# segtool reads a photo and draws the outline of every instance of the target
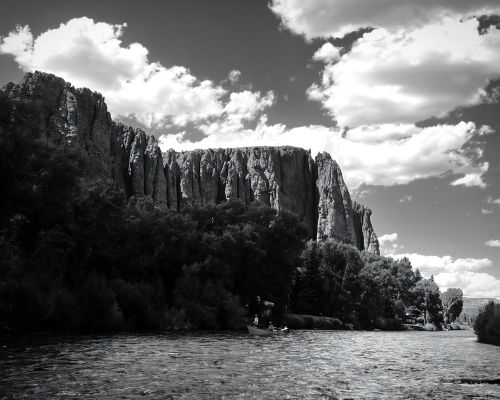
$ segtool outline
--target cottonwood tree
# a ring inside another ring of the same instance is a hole
[[[441,294],[442,303],[443,307],[443,311],[444,319],[446,323],[453,323],[458,318],[462,311],[463,307],[463,294],[461,289],[457,288],[448,288],[445,292]]]

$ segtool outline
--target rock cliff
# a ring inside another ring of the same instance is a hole
[[[309,228],[311,237],[320,240],[332,238],[378,254],[378,241],[370,220],[371,210],[352,201],[338,164],[326,153],[321,153],[314,160],[309,152],[295,147],[262,147],[227,149],[213,149],[178,152],[171,150],[162,154],[156,139],[140,130],[112,121],[102,95],[87,89],[77,89],[62,79],[50,74],[36,72],[27,74],[20,84],[9,83],[1,89],[15,101],[32,102],[36,104],[35,122],[43,139],[55,144],[79,151],[88,162],[88,176],[100,179],[129,196],[150,196],[157,202],[177,210],[185,204],[201,204],[218,203],[238,198],[248,203],[257,200],[278,210],[287,210],[299,216]]]

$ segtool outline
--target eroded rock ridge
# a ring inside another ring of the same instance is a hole
[[[124,192],[126,196],[150,196],[157,202],[174,209],[179,209],[185,204],[208,204],[240,199],[248,203],[257,200],[278,210],[287,210],[299,216],[308,227],[312,238],[322,240],[331,238],[354,245],[359,249],[379,254],[379,243],[370,221],[371,209],[352,201],[338,164],[326,153],[321,153],[314,160],[308,150],[292,147],[263,147],[197,150],[186,152],[169,151],[163,155],[156,139],[140,130],[115,122],[111,118],[102,95],[87,89],[77,89],[62,79],[50,74],[36,72],[27,74],[19,84],[9,83],[2,88],[3,92],[16,101],[33,102],[37,105],[35,118],[43,138],[55,144],[78,151],[88,160],[88,174],[101,180]]]

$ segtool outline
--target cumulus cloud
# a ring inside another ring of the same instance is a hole
[[[445,256],[423,255],[415,253],[411,253],[407,254],[403,254],[393,255],[393,257],[398,258],[407,257],[412,262],[412,266],[419,269],[422,274],[429,276],[438,274],[442,272],[461,272],[470,271],[474,272],[484,268],[492,266],[492,261],[486,258],[479,259],[471,258],[462,258],[454,259],[448,255]]]
[[[261,96],[260,92],[241,91],[243,92],[234,92],[230,94],[229,100],[225,106],[221,117],[211,122],[204,123],[200,124],[198,128],[207,135],[225,135],[230,136],[234,134],[238,135],[238,133],[245,129],[245,122],[251,121],[257,118],[263,111],[274,103],[275,97],[272,91],[267,92],[265,96]]]
[[[327,42],[319,49],[314,53],[313,58],[316,61],[322,61],[326,63],[334,63],[340,59],[340,49],[331,44],[332,43]]]
[[[366,134],[362,128],[352,130],[346,133],[340,129],[316,125],[297,127],[289,129],[283,124],[269,125],[263,116],[254,129],[223,131],[217,125],[204,127],[208,136],[197,142],[187,141],[183,133],[161,136],[160,141],[163,149],[173,148],[179,150],[188,150],[196,148],[252,146],[263,145],[273,146],[288,145],[310,149],[314,155],[322,151],[327,151],[338,161],[342,168],[345,180],[351,189],[357,189],[362,183],[388,186],[408,183],[416,179],[445,175],[450,173],[464,175],[472,173],[480,173],[484,167],[481,163],[479,167],[469,152],[463,149],[468,141],[483,132],[472,123],[460,123],[456,125],[441,125],[427,128],[407,127],[405,136],[383,141],[363,141],[358,139]],[[398,128],[386,126],[369,128],[370,135],[374,137],[380,136],[385,138]]]
[[[491,239],[486,242],[485,245],[489,247],[500,247],[500,240],[496,239]]]
[[[461,288],[466,296],[477,297],[496,297],[500,298],[500,280],[482,270],[492,267],[493,263],[489,258],[454,258],[449,255],[442,256],[428,255],[424,255],[416,253],[400,253],[401,248],[398,244],[398,237],[397,233],[383,235],[379,238],[382,254],[397,259],[405,257],[409,259],[414,269],[418,269],[426,279],[433,275],[442,292],[451,287],[456,287]],[[500,241],[493,240],[489,242],[497,242],[500,247]]]
[[[479,1],[461,0],[347,0],[271,0],[270,8],[282,21],[283,25],[296,34],[304,35],[308,39],[320,37],[341,37],[348,33],[364,27],[382,27],[392,29],[397,29],[405,27],[417,27],[440,20],[449,14],[465,16],[500,13],[500,5],[497,0],[483,0]]]
[[[488,161],[484,163],[480,164],[475,172],[468,173],[452,182],[451,183],[452,186],[479,187],[484,188],[487,186],[482,177],[484,173],[488,171],[489,165]]]
[[[400,123],[412,123],[434,116],[439,117],[458,106],[479,103],[484,96],[484,88],[490,80],[500,78],[500,30],[491,30],[483,35],[479,35],[477,19],[460,20],[449,17],[442,21],[409,30],[390,31],[386,29],[376,29],[363,35],[353,46],[350,52],[343,54],[340,58],[314,57],[325,62],[321,83],[312,84],[308,91],[310,99],[320,101],[322,105],[341,126],[357,126],[367,124]],[[325,44],[318,52],[324,53]]]
[[[396,233],[393,233],[389,234],[385,234],[381,236],[378,238],[380,246],[381,254],[385,255],[389,254],[393,254],[402,250],[405,247],[398,244],[398,234]]]
[[[469,123],[421,128],[411,123],[364,125],[348,130],[317,125],[288,128],[283,124],[268,125],[265,111],[274,104],[275,96],[272,91],[265,93],[247,90],[230,92],[212,81],[198,79],[184,66],[166,67],[157,62],[149,62],[147,49],[139,43],[123,45],[121,38],[125,24],[113,25],[83,17],[74,19],[34,37],[28,27],[21,27],[0,40],[0,52],[12,55],[23,70],[30,71],[37,69],[57,74],[78,86],[86,86],[103,93],[113,116],[134,118],[149,128],[168,129],[172,134],[162,136],[162,148],[187,149],[213,147],[228,147],[266,145],[292,145],[309,149],[314,153],[327,150],[342,166],[347,181],[353,190],[363,183],[377,185],[392,185],[408,183],[415,179],[454,174],[454,185],[483,186],[482,175],[488,168],[488,164],[476,162],[482,150],[478,147],[473,148],[468,144],[469,140],[484,133],[483,129]],[[327,67],[344,62],[340,50],[331,44],[325,44],[315,55],[316,59],[327,63]],[[188,125],[207,136],[197,143],[186,140]],[[231,70],[226,81],[237,83],[241,75],[239,70]]]
[[[236,101],[231,97],[227,102],[228,92],[210,80],[201,80],[196,77],[184,66],[176,66],[166,67],[157,62],[149,62],[147,48],[137,42],[126,46],[122,45],[121,36],[127,24],[109,24],[84,17],[73,19],[54,29],[49,29],[34,38],[28,26],[20,27],[15,31],[0,39],[0,53],[12,55],[21,68],[26,71],[40,70],[53,73],[65,79],[78,87],[88,87],[104,94],[110,110],[115,117],[122,116],[132,117],[148,127],[162,127],[170,124],[184,125],[190,122],[198,122],[221,117],[225,118],[235,109],[237,113],[253,113],[247,109],[253,104],[262,104],[254,92],[250,97],[246,91],[239,96],[239,105],[234,105]],[[229,80],[236,82],[241,74],[237,69],[229,72]],[[246,99],[253,103],[245,105],[240,104]]]
[[[461,288],[465,296],[474,297],[500,298],[500,280],[487,273],[465,271],[461,273],[456,273],[444,272],[439,274],[434,277],[441,290],[444,291],[452,287],[457,288],[455,287]]]
[[[457,287],[462,289],[465,296],[478,297],[496,297],[500,298],[500,280],[489,274],[484,272],[479,271],[492,266],[492,260],[485,258],[480,259],[472,258],[463,258],[453,259],[450,255],[442,256],[431,256],[414,253],[408,254],[393,254],[392,257],[397,258],[401,258],[405,257],[410,260],[414,268],[418,268],[424,277],[428,277],[432,275],[442,291],[452,287]]]

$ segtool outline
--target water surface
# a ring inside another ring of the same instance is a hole
[[[0,398],[5,399],[74,399],[112,398],[133,399],[337,399],[500,399],[500,385],[471,385],[449,383],[455,379],[467,377],[480,378],[500,377],[500,347],[477,343],[472,331],[432,332],[387,332],[295,331],[284,337],[255,337],[241,333],[198,333],[145,335],[26,337],[6,340],[2,339],[0,354]]]

